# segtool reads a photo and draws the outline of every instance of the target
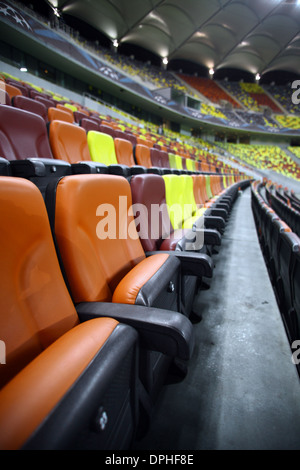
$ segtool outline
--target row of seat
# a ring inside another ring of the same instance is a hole
[[[202,161],[195,159],[194,155],[185,154],[184,156],[176,153],[171,149],[169,149],[164,145],[158,144],[144,136],[136,134],[129,130],[121,130],[117,124],[111,121],[105,120],[83,108],[79,110],[70,104],[56,100],[27,86],[18,83],[14,80],[7,79],[0,90],[5,96],[1,98],[1,103],[31,112],[42,117],[47,124],[54,120],[59,120],[83,127],[87,132],[92,131],[104,132],[110,135],[114,138],[120,138],[128,140],[132,143],[133,150],[138,143],[151,148],[151,157],[150,166],[155,166],[180,170],[211,172],[215,172],[220,170],[214,165],[204,160]],[[157,149],[164,153],[156,152],[152,152],[152,149]]]
[[[267,183],[265,187],[266,192],[266,196],[269,204],[274,210],[287,224],[299,237],[300,235],[300,204],[299,206],[295,200],[294,203],[292,198],[286,198],[282,192],[278,189],[277,189],[275,185],[271,183]]]
[[[131,188],[128,179],[115,175],[98,174],[94,175],[69,175],[58,179],[55,175],[45,191],[45,203],[37,185],[23,178],[2,176],[0,187],[2,281],[1,300],[1,340],[5,342],[7,355],[5,368],[1,368],[0,448],[128,448],[139,427],[151,413],[153,404],[171,364],[177,359],[187,361],[191,356],[193,348],[193,330],[184,301],[186,297],[184,277],[190,280],[212,275],[212,261],[207,255],[196,252],[168,251],[157,251],[145,253],[131,211]],[[113,227],[120,236],[105,236],[108,220],[105,216],[108,206],[114,209]],[[162,180],[161,175],[138,175],[133,178],[152,178]],[[120,197],[126,206],[119,205]]]
[[[189,235],[203,234],[206,245],[217,245],[231,207],[241,187],[247,184],[246,180],[235,182],[224,189],[219,175],[207,189],[205,175],[188,175],[141,173],[127,177],[101,172],[79,171],[80,164],[53,158],[44,123],[32,114],[19,110],[19,120],[0,119],[1,145],[0,173],[1,250],[1,340],[6,346],[6,364],[1,370],[0,413],[0,448],[129,448],[132,441],[149,422],[156,399],[171,368],[183,377],[193,349],[192,303],[202,279],[213,275],[213,261],[205,246],[201,249]],[[157,227],[153,222],[153,206],[158,207]],[[216,228],[207,228],[198,222],[204,218]],[[197,201],[203,197],[207,199],[201,209]],[[176,194],[176,217],[171,219]],[[182,207],[180,220],[177,206]]]
[[[262,251],[269,274],[274,290],[291,347],[294,340],[299,340],[300,336],[300,239],[264,199],[261,193],[265,183],[254,182],[251,188],[253,214]]]

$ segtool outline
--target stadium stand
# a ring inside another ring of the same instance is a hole
[[[39,66],[34,74],[20,72],[14,63],[1,62],[0,111],[0,211],[1,215],[0,366],[0,450],[102,450],[106,453],[120,451],[182,452],[209,449],[299,449],[300,415],[299,386],[300,366],[296,356],[300,335],[300,222],[299,109],[289,102],[288,87],[199,77],[137,60],[96,42],[89,42],[67,26],[64,19],[45,20],[25,4],[0,2],[0,22],[6,27],[12,21],[15,28],[27,28],[26,37],[41,35],[53,55],[75,63],[65,72]],[[165,1],[151,12],[151,26],[165,29],[157,8],[168,9]],[[2,22],[3,11],[11,12]]]

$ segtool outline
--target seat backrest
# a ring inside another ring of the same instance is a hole
[[[163,177],[165,184],[166,203],[168,208],[169,216],[172,226],[174,230],[181,229],[184,219],[184,214],[182,200],[182,195],[185,188],[185,181],[180,177],[183,175],[166,174],[168,175],[163,175]]]
[[[55,107],[56,105],[55,100],[50,98],[46,98],[42,96],[38,95],[36,95],[34,99],[34,100],[43,104],[44,104],[47,109],[51,107]]]
[[[190,171],[195,171],[195,161],[190,158],[186,158],[186,169]]]
[[[137,228],[141,241],[143,247],[145,251],[154,251],[158,250],[163,238],[167,236],[173,231],[166,204],[165,189],[165,184],[162,176],[153,174],[141,174],[132,176],[130,183],[131,187],[133,207],[136,211],[136,220]]]
[[[73,299],[76,303],[87,301],[111,301],[113,292],[120,281],[130,270],[142,260],[145,256],[136,228],[131,208],[132,204],[130,184],[124,177],[112,175],[99,175],[73,175],[60,179],[55,190],[55,235],[72,294]]]
[[[113,127],[103,123],[102,122],[99,126],[99,131],[103,133],[105,133],[113,137],[114,139],[116,136],[116,129]]]
[[[73,106],[67,103],[63,104],[60,103],[56,104],[56,108],[60,110],[68,113],[72,119],[73,123],[74,121],[74,115]],[[78,108],[74,108],[75,111]]]
[[[50,122],[54,120],[58,120],[67,122],[72,123],[74,123],[74,120],[72,116],[66,111],[64,109],[60,109],[56,107],[51,107],[49,108],[48,109],[48,121]]]
[[[15,107],[26,110],[33,113],[41,116],[44,120],[46,123],[48,120],[47,113],[47,109],[45,105],[40,102],[37,101],[22,95],[18,95],[12,98],[12,105]]]
[[[118,164],[116,156],[114,141],[113,137],[111,135],[101,132],[93,131],[89,131],[87,135],[88,146],[92,160],[96,162],[102,163],[108,166],[114,164]]]
[[[194,190],[193,179],[191,175],[180,175],[180,179],[183,180],[183,184],[184,186],[182,191],[181,192],[181,196],[180,200],[182,205],[183,216],[184,220],[186,220],[193,216],[197,209],[197,206],[194,195]]]
[[[54,158],[66,161],[70,163],[77,163],[81,161],[91,161],[91,158],[88,146],[86,132],[82,127],[66,122],[53,120],[49,125],[49,140]]]
[[[150,149],[148,146],[141,144],[137,144],[134,149],[135,157],[137,164],[146,168],[151,168],[152,164],[150,154]]]
[[[81,120],[82,119],[87,117],[89,116],[85,113],[87,112],[79,111],[74,111],[73,113],[75,122],[79,124]]]
[[[5,90],[8,94],[11,100],[14,96],[21,95],[22,95],[22,91],[18,88],[12,85],[5,83],[4,88]]]
[[[132,143],[129,141],[122,138],[115,138],[114,141],[116,156],[118,163],[124,165],[131,167],[135,165],[133,154],[133,150]]]
[[[91,131],[92,130],[96,131],[100,131],[99,127],[99,123],[95,120],[87,117],[85,117],[80,120],[80,127],[82,127],[87,132]]]
[[[12,106],[0,105],[0,155],[9,160],[22,160],[28,158],[53,158],[48,137],[46,124],[42,117],[21,109],[15,108]]]
[[[211,186],[210,175],[205,175],[206,189],[206,191],[208,199],[212,199],[213,198],[213,194],[211,188]]]
[[[0,243],[1,260],[0,323],[1,339],[6,343],[6,365],[0,368],[0,387],[5,384],[35,357],[60,336],[78,323],[78,318],[65,284],[61,273],[54,246],[47,213],[41,193],[34,184],[22,178],[9,177],[0,177],[0,216],[1,220]]]
[[[152,147],[150,150],[150,154],[152,165],[152,166],[162,168],[170,168],[168,153],[164,151],[157,148]]]

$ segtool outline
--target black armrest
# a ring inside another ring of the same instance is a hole
[[[131,176],[130,171],[130,167],[120,164],[112,164],[108,166],[108,170],[109,174],[117,175],[125,177],[129,177]]]
[[[108,169],[107,165],[104,164],[99,162],[89,161],[83,161],[71,165],[72,167],[73,174],[95,174],[99,173],[104,174],[108,174]]]
[[[146,168],[142,166],[138,165],[135,165],[130,167],[130,173],[133,177],[133,175],[146,173]]]
[[[215,229],[211,229],[207,228],[203,229],[195,228],[196,233],[203,237],[204,243],[204,245],[218,246],[221,245],[221,234]]]
[[[217,229],[218,231],[222,231],[225,227],[225,222],[224,218],[210,215],[205,215],[204,218],[204,224],[205,228],[212,229]]]
[[[228,215],[228,214],[226,210],[222,208],[216,208],[213,206],[212,205],[210,215],[213,216],[217,216],[223,218],[225,221]]]
[[[138,331],[141,341],[141,346],[147,349],[158,351],[164,354],[184,360],[189,360],[193,352],[194,342],[194,338],[193,327],[189,319],[181,313],[152,307],[147,307],[135,305],[111,303],[99,302],[86,302],[77,305],[76,309],[81,322],[100,317],[108,317],[113,318],[120,322],[131,326]]]
[[[13,176],[24,177],[24,178],[45,177],[51,176],[53,175],[58,177],[72,174],[71,165],[67,162],[62,160],[47,158],[28,158],[21,160],[14,160],[10,162],[11,169]]]
[[[180,260],[182,272],[186,275],[190,275],[200,277],[204,276],[209,278],[212,277],[213,269],[213,260],[207,255],[202,253],[187,251],[165,251],[161,250],[163,251],[146,252],[146,256],[150,256],[154,254],[161,253],[166,253],[170,255],[170,256],[174,256]]]

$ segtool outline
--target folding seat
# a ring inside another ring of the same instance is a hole
[[[81,119],[89,117],[88,116],[85,112],[79,111],[74,111],[73,113],[74,117],[74,121],[78,124],[80,123]]]
[[[60,109],[56,107],[52,107],[48,108],[48,122],[50,122],[54,120],[58,120],[68,122],[73,124],[74,123],[74,119],[73,118],[67,110]]]
[[[27,87],[22,84],[23,83],[16,81],[18,80],[7,79],[6,82],[6,84],[10,85],[19,89],[21,92],[23,96],[28,97],[29,95],[29,91]]]
[[[169,211],[170,219],[174,230],[179,229],[196,229],[198,226],[199,230],[204,228],[208,229],[217,230],[216,237],[212,237],[215,243],[211,244],[220,245],[220,234],[224,229],[226,212],[222,209],[218,209],[203,207],[198,208],[195,200],[194,193],[193,177],[190,175],[163,175],[166,189],[166,200]]]
[[[113,127],[109,126],[106,124],[101,123],[99,126],[99,130],[102,134],[103,133],[107,134],[114,138],[116,137],[116,129]]]
[[[99,123],[96,120],[89,117],[85,117],[81,119],[79,125],[87,132],[91,131],[89,130],[100,131],[99,127]]]
[[[170,169],[170,165],[169,160],[168,153],[162,150],[153,147],[151,148],[150,149],[150,156],[153,168],[154,167],[156,167],[164,169]]]
[[[41,116],[44,120],[46,123],[48,120],[47,109],[45,105],[40,102],[37,101],[22,95],[18,95],[12,98],[12,105],[15,107],[26,110],[33,113]]]
[[[137,144],[145,145],[149,147],[150,148],[154,147],[153,146],[153,144],[152,140],[148,139],[145,139],[141,137],[137,137]]]
[[[300,239],[295,233],[282,231],[279,235],[278,246],[278,274],[276,284],[278,295],[279,306],[282,313],[283,319],[288,337],[290,342],[300,338],[296,337],[298,332],[295,327],[293,312],[292,287],[291,273],[295,255],[300,252]]]
[[[34,98],[34,100],[41,103],[45,105],[47,109],[51,107],[56,107],[57,101],[53,99],[50,97],[45,98],[45,97],[38,95],[37,94]]]
[[[132,213],[132,206],[130,185],[126,178],[114,175],[71,175],[47,185],[46,203],[63,271],[73,299],[81,318],[85,314],[89,319],[94,315],[108,315],[114,318],[137,328],[146,342],[141,349],[141,363],[140,378],[146,394],[153,401],[160,389],[168,369],[175,357],[186,360],[190,357],[193,340],[192,326],[187,317],[180,313],[179,285],[182,266],[178,257],[163,253],[146,257],[139,238]]]
[[[90,131],[87,134],[87,139],[89,150],[91,157],[92,161],[106,165],[108,168],[110,173],[115,174],[126,177],[130,177],[130,169],[128,166],[120,164],[117,159],[116,154],[114,139],[111,135],[104,132]]]
[[[21,95],[22,95],[22,91],[18,88],[12,85],[5,83],[4,86],[5,91],[7,92],[11,100],[14,96]]]
[[[115,138],[114,141],[116,156],[118,163],[125,166],[130,167],[130,175],[146,172],[144,168],[135,164],[133,153],[133,148],[132,143],[128,140],[121,138]]]
[[[80,126],[66,122],[55,120],[49,123],[48,132],[49,130],[49,140],[53,156],[56,159],[62,160],[72,165],[72,173],[77,174],[88,173],[108,173],[108,169],[105,164],[92,162],[87,140],[86,130]]]
[[[0,449],[5,450],[31,450],[128,449],[134,436],[138,418],[138,336],[135,329],[110,317],[82,320],[77,313],[63,278],[55,250],[47,213],[42,196],[34,184],[22,178],[0,177],[1,261],[0,316],[1,344],[5,344],[5,358],[1,354],[0,380]],[[109,315],[109,304],[104,308]]]
[[[292,327],[295,334],[295,338],[299,340],[300,336],[300,255],[299,250],[293,254],[293,261],[291,271],[291,284],[292,306],[292,310],[290,315]]]
[[[132,133],[124,131],[124,137],[125,139],[130,141],[132,144],[133,148],[137,145],[137,141],[136,136],[135,137]]]
[[[148,146],[141,144],[137,144],[134,149],[134,156],[137,163],[139,165],[146,168],[151,168],[152,164],[150,154],[150,149]]]
[[[61,102],[56,105],[56,109],[63,111],[69,114],[69,115],[72,120],[72,122],[75,122],[74,115],[74,114],[73,110],[69,107],[68,108],[68,103],[62,104],[62,102]]]
[[[284,222],[280,219],[273,219],[272,223],[270,235],[270,276],[273,281],[273,285],[276,297],[279,303],[279,298],[280,286],[278,289],[279,269],[279,259],[278,254],[280,235],[281,232],[291,232],[290,227]]]
[[[12,175],[22,177],[26,177],[39,186],[39,188],[43,194],[50,178],[71,174],[71,167],[69,163],[57,160],[54,160],[50,146],[48,137],[46,124],[42,117],[21,109],[10,106],[0,105],[0,156],[10,161]]]

